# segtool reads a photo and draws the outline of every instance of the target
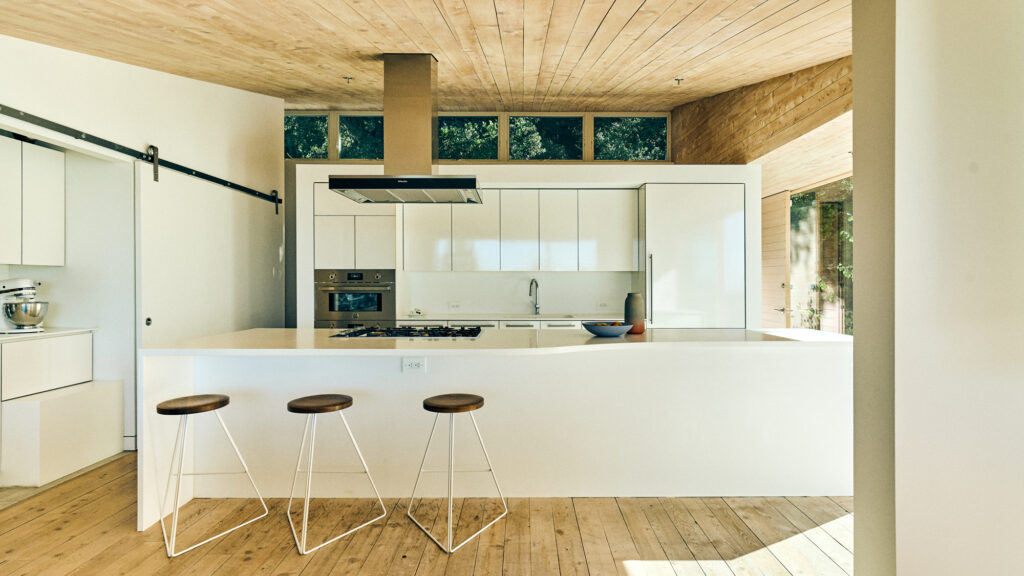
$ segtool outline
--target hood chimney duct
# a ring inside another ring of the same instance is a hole
[[[384,173],[391,175],[432,175],[437,173],[436,165],[438,156],[437,133],[437,105],[435,95],[437,80],[437,60],[430,54],[384,54],[384,96],[383,101],[384,119]]]

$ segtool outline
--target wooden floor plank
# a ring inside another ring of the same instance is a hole
[[[589,572],[578,522],[572,498],[556,498],[551,501],[552,514],[556,540],[559,572],[562,576],[588,576]]]
[[[502,574],[505,550],[505,541],[507,529],[507,516],[498,521],[481,535],[476,558],[474,574],[478,576],[498,576]],[[502,514],[505,509],[500,499],[488,499],[485,508],[485,519],[489,522],[491,518],[495,518]]]
[[[854,552],[853,523],[853,518],[846,510],[828,498],[804,497],[788,498],[794,505],[830,535],[851,552]]]
[[[767,498],[766,501],[788,520],[819,548],[825,553],[848,574],[852,576],[853,572],[853,554],[798,509],[788,500],[784,498]]]
[[[726,498],[725,501],[731,509],[746,525],[753,533],[791,573],[797,576],[848,576],[845,571],[779,512],[762,498]]]
[[[852,496],[833,496],[829,498],[845,510],[850,513],[854,513],[854,509],[853,504],[854,501]]]
[[[685,576],[743,576],[749,574],[776,576],[852,576],[852,502],[849,498],[596,498],[510,499],[510,516],[495,523],[457,552],[447,556],[405,516],[404,500],[387,499],[388,517],[311,554],[299,556],[286,521],[286,499],[268,499],[269,516],[177,558],[168,560],[158,524],[142,532],[135,531],[136,487],[134,457],[126,457],[54,487],[0,513],[16,525],[0,527],[0,576],[75,574],[79,576],[130,574],[134,576],[273,576],[338,574],[451,576],[512,574],[555,575],[657,574]],[[180,509],[180,549],[262,511],[252,499],[194,499]],[[380,514],[370,498],[313,501],[310,520],[322,537],[333,536]],[[456,542],[471,535],[502,511],[499,499],[471,498],[452,502]],[[416,516],[442,538],[447,522],[447,505],[441,498],[419,501]]]
[[[598,501],[592,498],[575,498],[573,502],[589,574],[598,575],[616,574],[617,570],[610,546],[606,538]]]
[[[506,522],[506,531],[504,547],[504,557],[502,573],[506,576],[529,576],[531,572],[531,554],[532,550],[531,535],[531,512],[529,500],[524,498],[508,498],[509,513]]]
[[[659,499],[653,498],[643,498],[639,506],[653,534],[674,572],[680,576],[706,576],[704,571],[687,545],[676,529]],[[644,553],[642,545],[638,542],[638,551]],[[627,524],[629,524],[629,519],[627,515]],[[620,499],[621,508],[623,499]]]
[[[710,539],[692,515],[684,500],[663,498],[660,501],[678,533],[692,553],[702,569],[707,576],[733,576],[732,571]]]
[[[551,499],[537,498],[531,498],[529,502],[530,556],[531,573],[539,576],[559,573],[559,558],[552,503]]]
[[[617,498],[616,502],[633,546],[635,558],[625,560],[627,568],[627,573],[632,574],[639,570],[628,568],[632,566],[643,567],[642,573],[654,576],[671,576],[677,573],[670,563],[644,510],[645,504],[644,499],[634,498]]]

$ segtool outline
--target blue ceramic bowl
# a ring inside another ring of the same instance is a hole
[[[584,322],[583,327],[596,336],[601,337],[617,337],[622,335],[629,331],[633,326],[630,324],[626,324],[619,326],[608,325],[600,326],[598,322]]]

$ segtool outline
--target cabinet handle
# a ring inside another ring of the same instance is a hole
[[[653,328],[655,323],[654,320],[654,313],[653,290],[653,252],[649,256],[649,270],[650,274],[649,293],[649,299],[651,311],[650,316],[650,322]]]
[[[507,324],[506,327],[513,328],[532,328],[535,326],[532,324]]]

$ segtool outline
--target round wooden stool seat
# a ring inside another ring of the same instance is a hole
[[[287,405],[288,412],[303,414],[312,414],[332,412],[343,410],[353,405],[353,398],[347,395],[333,394],[323,394],[304,397],[292,400]]]
[[[176,398],[165,401],[158,404],[156,409],[158,414],[167,415],[188,415],[216,410],[229,404],[229,398],[227,395],[213,394],[203,394]]]
[[[423,408],[428,411],[438,413],[459,413],[472,411],[481,408],[484,404],[484,398],[477,395],[461,393],[453,393],[429,397],[423,401]]]

